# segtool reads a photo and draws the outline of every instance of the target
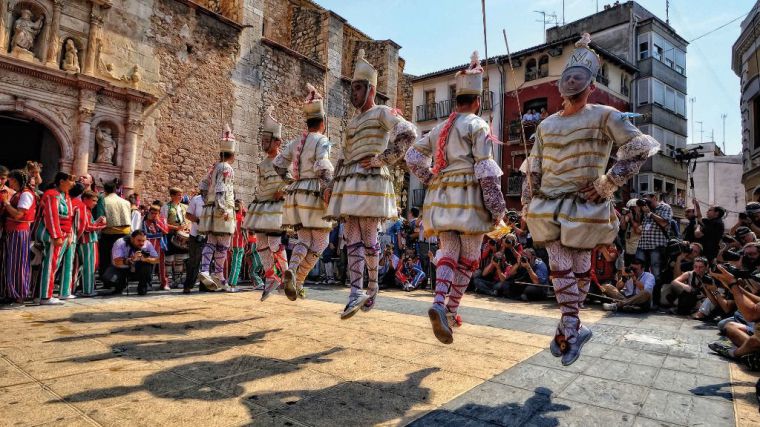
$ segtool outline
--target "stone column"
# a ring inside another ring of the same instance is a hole
[[[7,37],[8,25],[7,21],[8,9],[8,0],[0,0],[0,54],[7,54],[8,50],[8,41]]]
[[[89,162],[90,145],[91,125],[96,103],[96,94],[93,90],[83,89],[80,92],[78,114],[78,137],[74,149],[75,154],[72,169],[72,173],[79,176],[87,173]]]
[[[143,129],[144,123],[142,119],[143,115],[143,105],[137,101],[130,101],[128,107],[129,113],[126,128],[126,135],[122,152],[122,160],[121,164],[122,170],[122,174],[121,178],[124,194],[125,195],[131,194],[134,190],[135,174],[137,155],[138,142]]]
[[[90,75],[94,75],[95,69],[95,62],[98,48],[102,35],[103,18],[101,8],[98,4],[93,3],[90,18],[90,25],[88,39],[87,51],[86,53],[83,73]]]
[[[54,6],[52,21],[49,30],[48,42],[46,58],[46,65],[58,68],[57,58],[60,47],[59,33],[60,21],[63,5],[63,0],[54,0],[53,8]]]

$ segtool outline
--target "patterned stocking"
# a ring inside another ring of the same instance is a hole
[[[572,272],[573,261],[572,254],[572,250],[561,245],[559,241],[550,242],[546,247],[549,255],[550,267],[556,298],[562,314],[559,327],[558,328],[568,341],[572,342],[577,335],[580,324],[580,320],[578,316],[580,298],[577,281]]]
[[[460,250],[460,242],[458,233],[452,232],[444,232],[439,235],[440,249],[440,257],[436,269],[436,282],[434,304],[444,305],[446,301],[446,297],[449,293],[454,282]]]

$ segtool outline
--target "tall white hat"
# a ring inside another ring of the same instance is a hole
[[[357,57],[352,81],[368,81],[373,87],[377,87],[377,80],[378,72],[365,58],[365,53],[364,49],[359,49]]]
[[[562,96],[572,96],[581,92],[587,88],[596,77],[600,67],[600,58],[589,46],[591,38],[589,33],[583,33],[581,39],[575,43],[576,48],[572,53],[566,65],[560,80],[559,89]],[[573,87],[567,87],[565,80],[566,75],[580,69],[586,70],[589,74],[586,78],[585,84],[577,85]]]
[[[219,152],[230,153],[235,153],[236,149],[236,141],[234,136],[228,124],[225,125],[225,130],[223,134],[222,138],[219,144]]]
[[[316,89],[313,85],[307,83],[308,96],[303,107],[303,109],[307,119],[316,118],[322,118],[325,116],[323,104],[323,100],[322,96]]]
[[[282,139],[281,131],[282,125],[273,118],[272,114],[274,110],[274,106],[268,106],[265,113],[264,118],[263,131],[268,132],[272,134],[272,138],[277,139]]]
[[[471,62],[469,66],[466,70],[460,71],[456,74],[456,95],[482,95],[483,87],[483,69],[480,64],[478,52],[475,50],[471,56]]]

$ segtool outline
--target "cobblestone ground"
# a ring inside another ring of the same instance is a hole
[[[760,424],[757,405],[753,403],[756,377],[710,353],[705,344],[716,338],[715,331],[698,322],[670,316],[609,315],[593,308],[581,314],[595,335],[575,365],[565,368],[545,349],[556,324],[557,311],[553,304],[521,303],[467,295],[460,310],[466,324],[456,332],[454,345],[443,346],[432,335],[426,313],[431,297],[428,292],[383,292],[375,310],[341,322],[338,317],[348,293],[345,289],[312,286],[307,299],[291,303],[281,294],[259,303],[259,293],[172,295],[157,293],[144,297],[77,299],[61,307],[29,307],[0,311],[0,413],[0,425],[106,425],[299,426],[395,425],[440,426],[510,425],[647,426],[664,425],[747,426]]]

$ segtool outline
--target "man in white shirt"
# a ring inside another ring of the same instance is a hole
[[[108,268],[103,276],[103,281],[111,285],[115,290],[115,294],[120,294],[126,286],[129,279],[138,280],[138,295],[146,295],[151,281],[153,266],[159,262],[159,256],[154,246],[148,241],[144,232],[138,229],[128,236],[119,239],[114,243],[111,251],[112,259],[112,265]]]
[[[186,220],[190,222],[190,237],[188,243],[188,257],[186,260],[186,276],[183,288],[183,293],[190,293],[196,282],[198,277],[203,247],[205,243],[205,236],[199,235],[198,226],[204,203],[202,195],[193,196],[189,203],[186,214]],[[199,291],[204,292],[209,290],[201,283]]]
[[[600,286],[603,293],[617,302],[603,304],[604,310],[611,311],[623,310],[634,312],[647,312],[651,307],[652,297],[655,284],[655,278],[653,274],[644,270],[643,261],[639,259],[634,259],[629,268],[625,270],[621,278],[617,281],[616,285],[609,284]]]

